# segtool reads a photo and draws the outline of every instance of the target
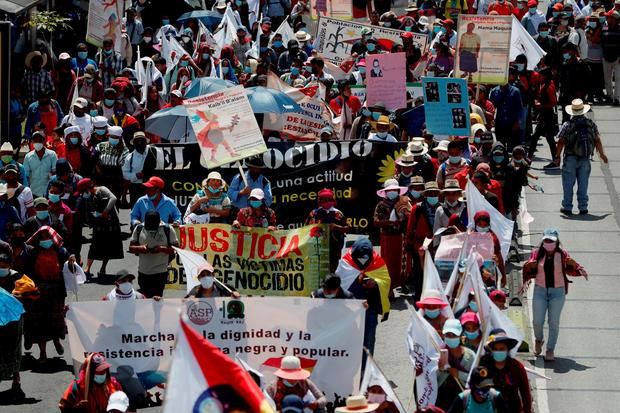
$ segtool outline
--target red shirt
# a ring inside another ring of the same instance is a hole
[[[510,3],[506,1],[502,3],[498,2],[493,3],[488,7],[488,11],[489,15],[492,11],[497,11],[498,15],[507,16],[513,14],[514,8],[514,6]]]

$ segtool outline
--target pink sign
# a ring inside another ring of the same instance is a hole
[[[378,102],[382,102],[388,110],[394,110],[406,107],[406,60],[405,53],[391,53],[385,54],[366,55],[366,62],[367,102],[369,107]]]

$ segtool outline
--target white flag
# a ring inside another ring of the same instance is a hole
[[[423,298],[430,289],[441,293],[444,289],[436,267],[428,250],[426,250],[425,255],[423,286],[421,295]],[[454,314],[445,295],[442,295],[441,299],[448,305],[442,309],[442,314],[449,319],[450,318],[454,318]]]
[[[365,394],[369,386],[380,386],[385,393],[387,400],[393,402],[400,413],[408,413],[397,397],[394,391],[383,373],[374,360],[372,356],[368,355],[365,367],[364,375],[360,387],[359,394]]]
[[[280,25],[276,31],[272,34],[271,38],[272,40],[276,33],[277,34],[281,34],[283,43],[287,48],[289,40],[296,40],[295,34],[293,30],[287,20],[285,19]]]
[[[416,378],[417,400],[417,407],[423,407],[436,402],[438,388],[437,381],[437,373],[440,354],[439,348],[443,343],[440,337],[430,324],[416,311],[411,311],[412,315],[407,334],[406,341],[409,355],[415,369]]]
[[[190,250],[186,250],[175,247],[173,247],[181,260],[186,275],[187,285],[187,290],[188,294],[191,289],[200,284],[197,278],[197,274],[198,268],[203,265],[208,263],[203,256]]]
[[[488,212],[490,216],[490,225],[491,229],[498,238],[501,246],[501,254],[504,261],[506,260],[511,243],[514,226],[514,222],[503,215],[494,207],[489,203],[473,184],[469,179],[466,188],[467,206],[469,227],[474,228],[474,217],[477,212],[484,210]]]
[[[527,70],[534,70],[540,60],[547,54],[536,42],[519,21],[513,15],[512,24],[511,42],[510,53],[510,61],[514,61],[518,55],[523,54],[527,56]]]
[[[236,29],[234,19],[232,19],[227,15],[225,14],[219,29],[213,36],[220,48],[224,47],[231,44],[237,37],[236,33]]]
[[[251,48],[246,52],[246,57],[250,57],[254,59],[258,60],[260,56],[260,38],[262,37],[263,33],[260,23],[257,26],[257,32],[256,39],[253,43]]]

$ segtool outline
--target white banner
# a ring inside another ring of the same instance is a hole
[[[186,313],[193,328],[231,357],[236,356],[265,373],[267,382],[272,382],[275,368],[262,366],[267,360],[292,355],[305,359],[306,364],[315,364],[310,378],[332,401],[335,395],[345,398],[359,389],[365,311],[361,300],[331,300],[303,298],[250,297],[237,300],[223,298],[196,300],[165,299],[159,302],[144,300],[82,302],[71,303],[67,318],[70,345],[76,373],[88,352],[101,352],[112,366],[111,373],[133,371],[141,382],[154,385],[167,378],[179,324],[179,310]]]
[[[437,373],[440,354],[439,348],[444,344],[436,331],[428,323],[417,311],[411,311],[411,322],[408,329],[406,340],[409,356],[414,366],[416,377],[416,382],[417,404],[418,408],[425,407],[430,404],[434,404],[436,400],[438,391],[437,378]]]
[[[103,40],[110,37],[114,42],[115,46],[115,50],[120,52],[121,48],[121,23],[124,13],[123,6],[125,2],[117,1],[113,1],[108,3],[104,0],[90,0],[88,12],[86,41],[100,48],[102,47]]]
[[[373,37],[379,41],[388,44],[402,44],[401,35],[404,31],[379,26],[375,26],[321,16],[319,18],[317,34],[314,45],[316,50],[326,59],[334,63],[340,63],[350,57],[352,47],[361,37],[361,32],[364,27],[369,28],[374,31]],[[428,39],[425,35],[412,33],[413,37],[413,43],[417,45],[423,53]]]

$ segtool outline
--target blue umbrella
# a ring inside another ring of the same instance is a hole
[[[227,88],[236,86],[233,82],[219,78],[201,77],[192,81],[192,82],[185,92],[185,98],[192,98],[214,92],[222,90]]]
[[[163,109],[156,112],[146,120],[146,124],[145,131],[156,135],[173,142],[195,142],[196,139],[187,110],[182,104],[174,107]]]
[[[184,24],[187,20],[192,19],[196,19],[201,21],[206,26],[210,28],[219,25],[223,17],[220,13],[216,11],[204,10],[196,10],[194,11],[188,12],[181,15],[177,20],[178,23]]]
[[[291,98],[285,93],[278,90],[258,86],[246,88],[248,98],[254,113],[271,113],[282,114],[288,112],[294,112],[301,111],[301,107]]]
[[[2,288],[0,288],[0,326],[4,326],[12,322],[19,320],[22,314],[25,312],[23,306],[19,300],[18,300],[12,295],[7,292]]]

